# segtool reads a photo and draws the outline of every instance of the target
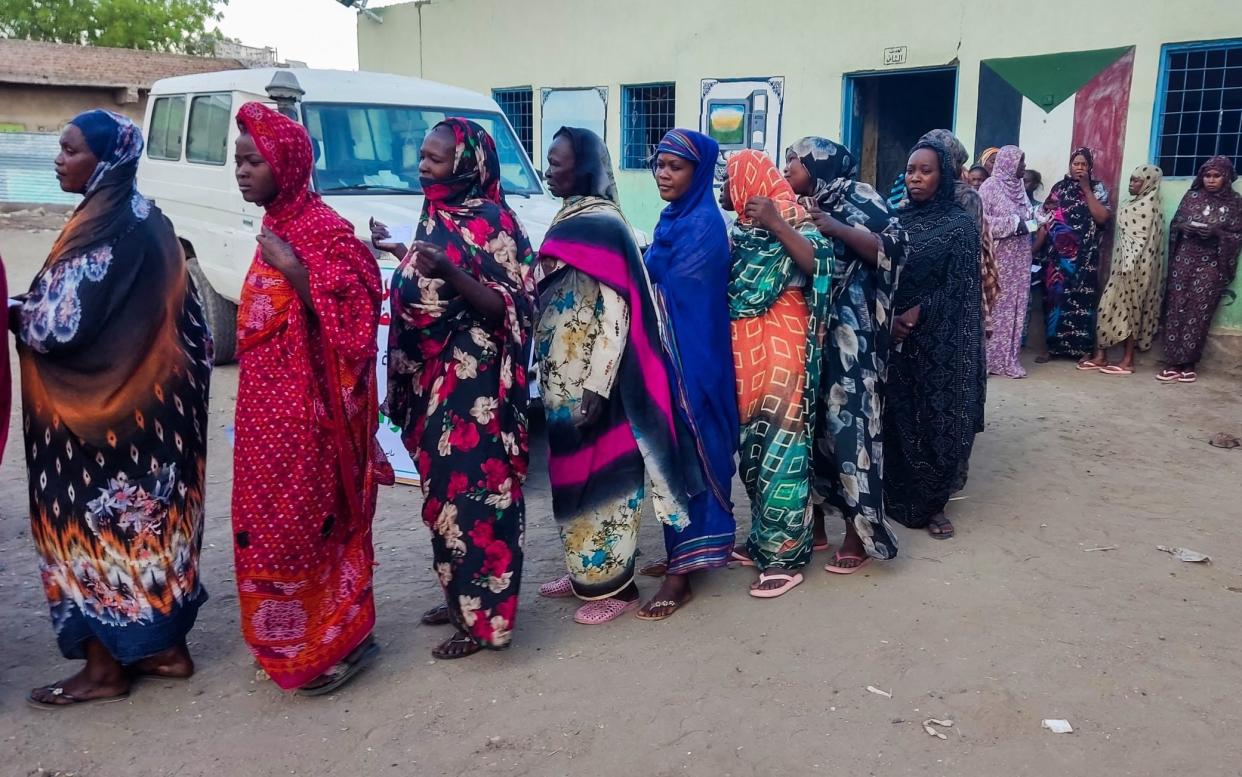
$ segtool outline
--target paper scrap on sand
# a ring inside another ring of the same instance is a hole
[[[1042,721],[1042,727],[1051,731],[1052,733],[1061,734],[1073,733],[1073,728],[1067,720],[1061,719],[1046,719]]]
[[[932,726],[939,726],[949,728],[954,725],[953,720],[946,720],[930,718],[924,721],[922,725],[925,731],[930,735],[938,738],[942,740],[947,740],[947,736]]]
[[[1159,545],[1156,549],[1170,554],[1179,561],[1191,563],[1197,563],[1210,562],[1211,558],[1205,554],[1200,553],[1196,551],[1178,547],[1172,547],[1163,545]]]
[[[892,694],[889,692],[880,689],[874,686],[868,685],[866,690],[874,694],[882,696],[888,698],[892,699]]]

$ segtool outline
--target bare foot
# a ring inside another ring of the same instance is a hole
[[[833,562],[833,566],[842,569],[850,569],[860,566],[868,557],[864,545],[852,524],[848,524],[845,536]]]
[[[813,547],[822,548],[828,545],[824,516],[818,509],[815,513],[813,521]]]
[[[186,645],[182,644],[141,660],[127,668],[133,675],[142,676],[175,679],[187,679],[193,675],[195,670],[195,665]]]
[[[946,540],[952,538],[955,533],[954,527],[944,513],[940,512],[930,518],[927,528],[928,533],[932,538],[940,540]]]

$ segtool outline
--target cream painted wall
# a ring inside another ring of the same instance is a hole
[[[1122,176],[1148,159],[1161,44],[1207,40],[1242,34],[1242,2],[1235,0],[1048,0],[1033,4],[1025,0],[946,0],[934,5],[908,0],[871,0],[865,4],[840,0],[801,0],[769,5],[747,0],[693,0],[676,4],[665,0],[434,0],[427,4],[402,4],[379,9],[385,24],[358,19],[360,69],[416,75],[489,93],[492,88],[531,85],[536,89],[534,127],[540,124],[538,91],[540,87],[609,86],[607,141],[615,160],[619,158],[621,85],[660,81],[676,82],[678,125],[698,127],[700,80],[706,78],[785,76],[784,144],[806,134],[841,136],[842,74],[958,64],[957,135],[973,149],[980,61],[984,59],[1128,46],[1136,47]],[[639,228],[650,231],[660,206],[642,173],[622,173],[619,183],[627,212]],[[883,67],[884,48],[907,45],[908,61],[897,69]],[[1165,200],[1175,206],[1186,186],[1172,181]],[[1242,313],[1228,312],[1229,328],[1242,327]],[[1049,185],[1059,171],[1045,170]]]

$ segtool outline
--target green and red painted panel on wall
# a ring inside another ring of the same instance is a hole
[[[1027,152],[1027,167],[1041,171],[1047,186],[1061,178],[1067,170],[1071,150],[1084,145],[1092,149],[1096,160],[1096,177],[1107,185],[1116,203],[1120,180],[1134,56],[1132,47],[986,60],[981,63],[976,138],[976,155],[986,147],[1016,144]]]

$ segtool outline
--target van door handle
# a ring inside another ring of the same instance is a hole
[[[253,218],[243,218],[242,222],[243,226],[253,228],[254,224]]]

